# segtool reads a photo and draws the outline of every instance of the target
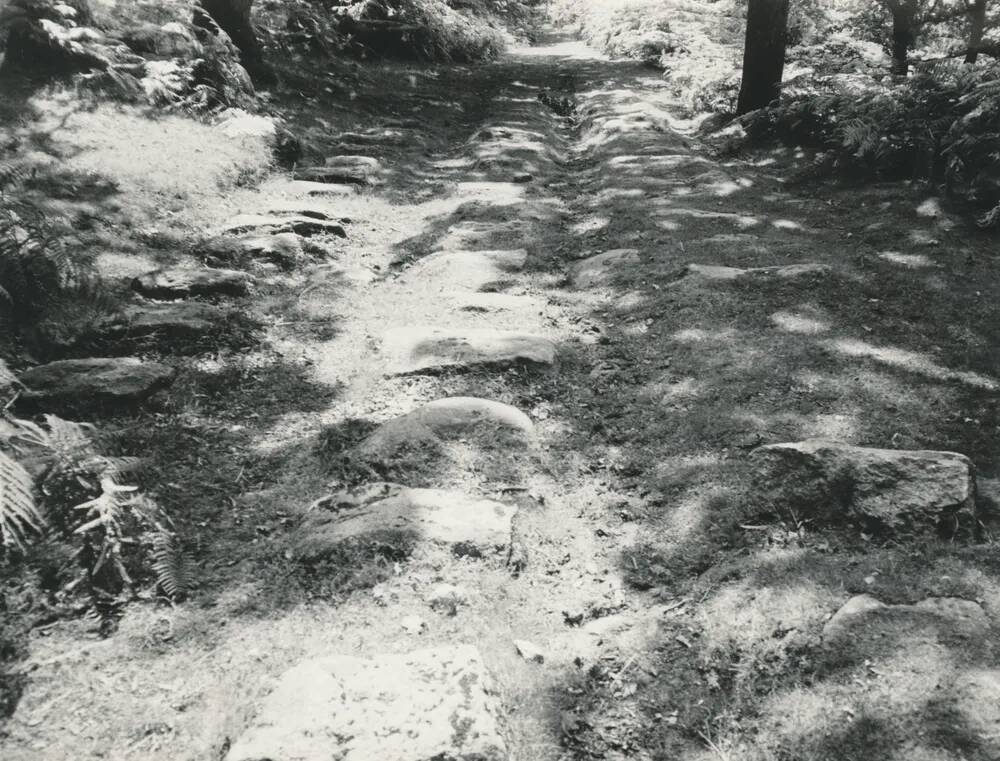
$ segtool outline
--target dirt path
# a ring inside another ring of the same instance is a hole
[[[475,644],[498,685],[510,760],[533,761],[571,757],[576,739],[627,758],[637,733],[665,720],[695,727],[718,706],[710,686],[714,657],[765,629],[814,631],[874,565],[851,547],[812,577],[793,566],[830,541],[778,523],[762,533],[741,509],[744,446],[815,435],[913,446],[940,439],[940,425],[911,412],[941,404],[983,420],[981,392],[995,388],[996,367],[977,348],[930,350],[939,337],[908,335],[904,300],[873,303],[859,270],[891,279],[918,261],[876,255],[893,246],[867,212],[842,214],[825,199],[796,196],[767,163],[720,163],[697,151],[661,77],[637,64],[612,62],[552,32],[539,44],[485,67],[382,72],[399,82],[398,99],[366,106],[379,125],[407,136],[379,148],[380,184],[361,194],[333,199],[304,197],[284,179],[261,188],[260,208],[280,201],[352,220],[335,262],[263,293],[254,308],[271,323],[269,343],[287,375],[251,365],[232,383],[258,392],[221,415],[206,401],[200,420],[213,416],[213,459],[185,463],[177,478],[211,468],[235,490],[185,523],[204,581],[192,602],[169,609],[148,607],[130,612],[116,638],[80,649],[83,625],[55,626],[33,643],[31,682],[4,741],[4,759],[200,759],[220,757],[246,725],[273,678],[303,659],[333,654],[368,656],[444,645]],[[319,564],[304,572],[297,526],[310,503],[338,489],[383,480],[517,505],[510,547],[493,557],[456,557],[449,546],[418,542],[406,560],[359,554],[348,570]],[[375,427],[435,401],[457,396],[501,402],[528,414],[535,428],[529,442],[477,428],[383,458],[356,456]],[[625,699],[686,657],[696,636],[706,638],[702,665],[677,667],[676,694],[639,716]],[[785,598],[767,598],[762,568],[785,554]],[[766,276],[763,287],[711,266],[749,268],[819,264]],[[914,216],[907,235],[953,236],[946,216]],[[732,550],[731,574],[692,588],[692,580]],[[428,604],[442,583],[464,590],[458,606]],[[533,642],[546,656],[541,664],[518,655],[514,640]],[[703,743],[690,733],[663,746],[698,753]],[[867,310],[878,307],[883,334],[870,336]],[[961,274],[942,263],[930,273],[940,280]],[[907,288],[936,289],[905,270]],[[842,255],[855,234],[867,243]],[[877,201],[907,207],[902,194]],[[265,391],[246,379],[267,376]]]

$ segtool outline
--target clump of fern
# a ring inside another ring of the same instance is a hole
[[[825,174],[927,181],[954,196],[992,209],[982,220],[988,224],[1000,219],[1000,86],[1000,65],[993,63],[970,67],[952,61],[924,68],[906,81],[858,84],[857,78],[829,77],[787,84],[780,103],[747,115],[742,121],[750,142],[772,138],[821,151],[819,167]]]
[[[173,600],[185,594],[186,574],[175,532],[167,515],[154,501],[123,479],[142,466],[137,458],[113,457],[104,453],[93,427],[46,414],[42,425],[5,414],[0,419],[0,557],[22,557],[42,541],[57,541],[70,548],[71,568],[59,569],[63,592],[85,591],[104,632],[111,631],[125,602],[132,598],[146,579],[153,579],[162,594]]]

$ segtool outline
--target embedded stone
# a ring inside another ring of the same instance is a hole
[[[195,252],[209,263],[228,264],[244,264],[254,260],[263,260],[287,269],[292,267],[305,257],[301,237],[293,233],[280,233],[278,234],[248,235],[240,237],[218,236],[205,241],[196,247]]]
[[[125,357],[60,360],[29,369],[19,377],[26,390],[21,397],[26,401],[51,406],[77,408],[90,405],[127,405],[141,403],[157,392],[170,386],[176,377],[175,369],[163,364]]]
[[[356,189],[349,185],[340,185],[323,182],[318,182],[300,179],[290,181],[284,188],[289,194],[302,195],[312,197],[335,196],[352,196],[356,194]]]
[[[96,333],[100,336],[117,339],[133,339],[154,336],[164,339],[191,340],[201,338],[217,330],[226,317],[226,312],[218,307],[198,302],[174,302],[170,303],[134,305],[125,308],[121,313],[110,318],[97,326]]]
[[[377,483],[341,491],[319,500],[313,504],[292,540],[293,555],[303,561],[314,562],[329,556],[340,546],[361,544],[391,549],[394,556],[408,555],[423,543],[447,546],[457,555],[479,557],[494,555],[508,547],[511,537],[511,522],[517,511],[516,506],[470,496],[461,492],[436,489],[416,489],[389,483]]]
[[[579,261],[570,269],[570,281],[577,287],[589,287],[607,285],[620,269],[640,264],[639,252],[635,249],[614,249]]]
[[[234,270],[203,268],[166,268],[152,271],[134,279],[131,285],[133,289],[149,297],[161,299],[176,299],[194,296],[210,296],[215,295],[242,296],[248,292],[252,279],[246,273]]]
[[[226,761],[466,761],[505,761],[508,752],[499,725],[500,708],[495,687],[477,649],[468,644],[363,658],[339,655],[304,661],[282,675],[246,731],[237,739],[225,757]]]
[[[922,630],[931,629],[938,630],[934,636],[935,641],[957,643],[967,646],[971,643],[982,642],[990,635],[990,622],[984,610],[978,603],[960,598],[946,597],[931,597],[913,604],[887,605],[871,595],[861,594],[850,598],[823,627],[823,643],[826,648],[863,648],[870,654],[877,650],[895,646],[892,640],[900,636],[910,638],[921,635]]]
[[[535,335],[488,329],[469,329],[458,331],[433,328],[394,328],[383,335],[382,352],[388,359],[388,374],[395,375],[437,371],[447,369],[466,369],[480,366],[553,365],[556,358],[556,344],[549,339]]]
[[[451,397],[431,402],[407,414],[384,423],[359,445],[359,453],[366,458],[387,460],[392,458],[402,446],[417,446],[477,433],[510,433],[524,441],[530,441],[534,433],[534,425],[528,416],[516,408],[499,402],[473,397]]]
[[[444,287],[451,289],[465,289],[476,291],[489,283],[501,280],[522,269],[527,259],[527,251],[523,249],[512,250],[488,250],[476,251],[462,250],[440,251],[419,260],[407,270],[404,276],[405,282],[412,282],[419,279],[428,282],[440,283]]]
[[[758,468],[758,485],[761,498],[771,504],[792,507],[801,516],[831,520],[852,519],[884,529],[936,529],[952,534],[962,526],[974,527],[976,518],[974,466],[966,456],[954,452],[865,448],[823,439],[811,439],[800,442],[769,445],[754,450],[753,458]]]
[[[341,223],[304,215],[287,216],[280,214],[261,215],[257,214],[241,214],[232,219],[219,231],[225,235],[240,235],[248,233],[265,233],[269,234],[294,233],[303,237],[309,237],[321,235],[331,235],[343,238],[347,236],[346,230]]]

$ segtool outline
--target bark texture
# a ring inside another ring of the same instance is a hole
[[[784,64],[787,35],[787,22],[789,10],[789,0],[750,0],[748,7],[746,37],[741,87],[738,101],[737,114],[743,114],[765,106],[779,97]]]

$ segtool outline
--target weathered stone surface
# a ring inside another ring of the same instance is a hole
[[[323,182],[319,182],[304,180],[292,180],[284,188],[288,193],[296,195],[304,195],[310,197],[337,196],[352,196],[356,194],[356,188],[349,185],[340,185]]]
[[[294,233],[278,233],[280,234],[250,235],[239,237],[219,236],[202,243],[196,251],[209,262],[227,264],[259,260],[270,262],[286,269],[292,268],[305,257],[301,237]]]
[[[457,250],[436,252],[418,261],[408,269],[404,277],[405,282],[421,281],[440,283],[442,287],[455,290],[467,289],[471,291],[476,291],[489,283],[503,279],[523,268],[527,258],[527,251],[523,249],[512,250],[483,250],[479,251]]]
[[[131,305],[119,314],[98,325],[95,331],[98,336],[113,339],[135,339],[153,336],[166,340],[190,341],[201,338],[217,330],[226,317],[226,312],[218,307],[202,303],[185,301],[170,303]]]
[[[932,597],[911,605],[887,605],[870,595],[862,594],[850,598],[823,627],[823,642],[826,647],[874,647],[882,651],[886,644],[893,646],[893,642],[883,643],[889,631],[899,635],[913,636],[914,630],[929,628],[940,629],[938,639],[961,643],[980,641],[990,634],[990,622],[980,604],[964,599],[949,597]]]
[[[381,547],[392,547],[394,554],[408,554],[424,542],[448,546],[457,554],[479,557],[491,555],[507,547],[511,537],[511,522],[518,509],[514,506],[470,496],[460,492],[435,489],[414,489],[388,483],[378,483],[339,492],[315,502],[293,538],[294,556],[307,562],[321,559],[345,543],[376,543]]]
[[[577,287],[591,287],[609,284],[614,276],[630,266],[634,266],[640,263],[639,252],[635,249],[615,249],[579,261],[570,269],[570,281]]]
[[[359,453],[366,457],[380,459],[391,458],[400,447],[424,444],[477,432],[511,432],[528,441],[533,436],[534,426],[529,417],[516,408],[499,402],[472,397],[451,397],[431,402],[410,413],[386,422],[360,444]]]
[[[20,380],[28,390],[22,395],[25,400],[62,407],[68,405],[75,407],[91,404],[108,405],[125,405],[141,403],[157,392],[171,386],[177,373],[172,367],[154,362],[145,362],[136,358],[117,357],[62,360],[31,368],[21,375]]]
[[[746,269],[716,265],[687,264],[684,275],[691,277],[698,277],[706,280],[729,281],[748,279],[789,279],[828,276],[833,270],[827,265],[816,263],[801,263],[789,265],[773,266]]]
[[[935,528],[952,532],[962,525],[975,525],[974,468],[968,457],[952,452],[891,450],[858,447],[823,439],[810,439],[801,442],[770,445],[757,449],[753,456],[759,468],[758,483],[761,496],[770,503],[793,506],[801,515],[829,519],[856,519],[886,529],[906,529]]]
[[[476,648],[465,644],[369,658],[337,656],[305,661],[284,674],[266,700],[249,728],[229,750],[225,761],[454,761],[503,761],[508,755],[499,727],[499,706],[494,686]]]
[[[556,344],[545,337],[509,331],[500,331],[489,329],[469,329],[458,331],[430,328],[393,328],[383,336],[382,352],[388,359],[388,374],[406,374],[451,369],[460,369],[486,365],[495,366],[506,366],[522,364],[553,365],[556,358]]]
[[[296,169],[293,177],[297,180],[332,184],[373,185],[381,168],[378,160],[371,157],[359,156],[335,156],[327,159],[324,166],[307,167]]]
[[[183,298],[191,296],[205,296],[218,295],[241,296],[248,292],[252,280],[246,273],[234,270],[202,268],[170,268],[154,270],[134,279],[131,285],[133,289],[147,296],[160,299]]]
[[[225,224],[220,232],[224,235],[240,235],[250,233],[266,233],[272,235],[286,233],[293,233],[303,237],[309,237],[321,235],[331,235],[343,238],[348,236],[342,223],[316,218],[312,216],[297,216],[278,214],[265,215],[251,214],[243,214],[235,217]]]
[[[346,145],[402,146],[423,142],[418,136],[409,131],[405,132],[398,129],[373,129],[363,132],[343,132],[337,137]]]

